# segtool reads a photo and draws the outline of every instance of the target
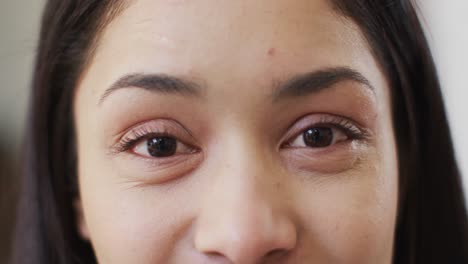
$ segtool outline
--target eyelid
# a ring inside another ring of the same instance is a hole
[[[332,136],[331,141],[329,145],[319,147],[315,146],[308,146],[305,141],[304,136],[305,131],[309,130],[307,129],[303,130],[303,131],[294,137],[289,141],[287,143],[288,147],[295,148],[322,148],[329,147],[338,143],[346,141],[350,139],[351,139],[342,128],[337,128],[336,126],[332,125],[325,125],[319,124],[315,127],[324,127],[328,128],[332,130]]]
[[[343,131],[350,139],[361,140],[369,139],[371,136],[370,130],[362,127],[355,122],[345,117],[335,115],[327,114],[310,114],[300,118],[296,121],[289,127],[287,132],[280,142],[280,148],[286,146],[293,140],[307,129],[312,127],[323,126],[331,126],[335,128]]]
[[[140,141],[152,136],[167,136],[172,137],[184,144],[195,149],[197,148],[193,146],[197,143],[191,133],[186,129],[179,123],[173,120],[165,119],[161,119],[157,120],[153,120],[140,123],[130,128],[125,131],[118,137],[117,141],[111,148],[111,153],[116,154],[128,151],[138,144]]]

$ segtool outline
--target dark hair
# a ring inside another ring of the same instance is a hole
[[[414,7],[410,0],[332,0],[337,13],[349,18],[359,26],[387,77],[391,87],[393,119],[397,145],[399,168],[399,201],[394,250],[394,263],[468,263],[468,223],[460,176],[455,159],[451,137],[445,112],[438,78],[430,51]],[[13,261],[18,264],[81,263],[96,263],[91,245],[80,238],[76,227],[73,200],[77,195],[74,127],[72,110],[74,89],[97,43],[100,32],[123,8],[121,1],[103,0],[48,0],[44,13],[39,47],[34,74],[31,105],[25,151],[25,169],[16,232],[15,248]]]

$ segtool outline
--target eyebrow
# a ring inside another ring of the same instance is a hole
[[[144,74],[139,73],[127,75],[119,79],[104,92],[99,101],[99,105],[110,95],[116,91],[125,88],[138,88],[154,92],[170,94],[176,94],[192,96],[198,96],[201,94],[202,86],[194,81],[179,77],[162,74]]]
[[[320,92],[324,89],[330,88],[337,83],[348,81],[353,81],[361,84],[375,93],[375,89],[368,79],[366,78],[359,72],[347,67],[338,67],[334,68],[329,68],[299,75],[296,76],[277,86],[273,95],[274,101],[286,97],[298,97]]]
[[[330,88],[337,83],[347,81],[352,81],[360,83],[374,92],[375,90],[370,81],[357,71],[347,67],[334,67],[298,75],[284,82],[276,83],[273,94],[273,102],[283,98],[298,97],[320,92],[324,89]],[[158,93],[172,94],[176,94],[195,97],[200,96],[204,87],[198,82],[180,77],[163,74],[144,74],[138,73],[124,76],[118,80],[109,88],[104,92],[99,101],[100,105],[110,95],[117,90],[125,88],[138,88]]]

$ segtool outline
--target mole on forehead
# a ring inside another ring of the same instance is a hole
[[[268,50],[267,54],[270,56],[274,56],[276,52],[276,49],[273,47],[269,49]]]

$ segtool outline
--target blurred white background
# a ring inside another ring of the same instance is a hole
[[[37,44],[40,14],[45,1],[41,0],[30,1],[22,0],[1,0],[0,5],[0,113],[0,146],[5,149],[4,151],[16,153],[21,136],[23,132],[24,119],[27,106],[29,86],[31,77],[32,65]]]
[[[465,192],[468,192],[468,79],[468,0],[420,0],[419,3],[422,13],[422,21],[426,28],[426,34],[435,58],[441,81],[448,111],[449,118],[460,168],[464,177],[464,182]]]
[[[6,159],[6,165],[13,164],[18,160],[18,152],[22,136],[26,133],[34,133],[34,131],[24,131],[25,118],[32,67],[37,44],[40,16],[45,0],[28,1],[24,0],[0,0],[0,135],[0,156]],[[464,176],[465,190],[468,190],[468,135],[468,83],[467,79],[468,73],[468,0],[420,0],[419,5],[422,11],[422,17],[439,71],[442,83],[455,143],[458,160]],[[4,238],[8,236],[9,225],[12,221],[11,207],[14,201],[0,198],[0,237]],[[15,182],[12,178],[7,176],[17,175],[13,170],[2,167],[0,171],[0,195],[5,190],[14,189]],[[2,256],[7,247],[2,244],[3,238],[0,242],[0,263],[3,263]]]
[[[29,87],[35,51],[36,50],[40,16],[45,0],[0,0],[0,263],[6,263],[9,250],[12,225],[14,221],[14,213],[13,209],[15,204],[14,194],[18,187],[19,155],[20,142],[24,133],[25,115],[27,107]]]

